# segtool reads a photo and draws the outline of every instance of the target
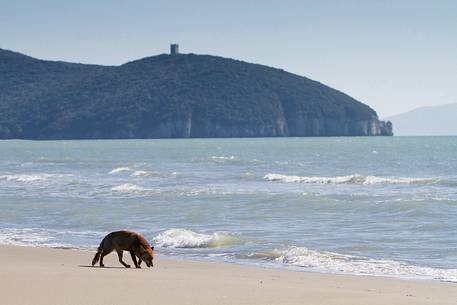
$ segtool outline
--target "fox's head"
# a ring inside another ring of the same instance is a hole
[[[140,256],[141,260],[145,262],[148,267],[153,267],[154,249],[154,247],[147,248],[139,247],[140,249]]]

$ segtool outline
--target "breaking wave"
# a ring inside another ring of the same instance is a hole
[[[136,177],[146,177],[152,175],[152,173],[148,171],[146,171],[139,170],[134,172],[129,176]]]
[[[154,240],[158,246],[172,248],[212,248],[232,246],[235,245],[240,244],[244,241],[240,236],[226,233],[218,232],[211,234],[198,233],[190,230],[182,229],[171,229],[160,233]]]
[[[276,181],[288,183],[296,183],[319,184],[361,184],[365,185],[382,184],[431,184],[439,182],[439,179],[433,178],[422,178],[400,177],[386,177],[355,175],[329,177],[301,176],[275,174],[270,173],[264,176],[264,180],[271,181]]]
[[[198,163],[206,163],[232,165],[253,165],[262,163],[262,161],[255,159],[245,159],[238,157],[240,156],[228,155],[212,155],[214,156],[205,157],[201,157],[192,159],[193,162]]]
[[[236,157],[232,155],[233,156],[213,156],[210,158],[214,161],[220,161],[235,160],[236,158]]]
[[[291,247],[284,251],[275,250],[277,256],[274,260],[277,262],[289,265],[308,268],[323,272],[353,274],[358,275],[389,276],[407,278],[413,278],[432,279],[453,282],[457,282],[457,269],[445,269],[416,266],[401,262],[390,260],[380,260],[341,254],[330,252],[321,252],[308,249],[304,247]]]
[[[118,186],[116,186],[111,188],[112,191],[122,193],[142,193],[148,190],[144,188],[134,184],[126,183]]]
[[[118,195],[142,197],[154,196],[179,197],[187,197],[210,196],[214,195],[227,196],[238,194],[252,194],[249,190],[237,189],[229,189],[216,185],[210,185],[198,187],[178,186],[152,187],[145,187],[130,183],[125,183],[110,188],[110,192],[104,194],[109,196],[114,194]]]
[[[48,174],[32,174],[28,175],[24,174],[16,174],[14,175],[2,175],[0,176],[0,180],[10,181],[17,182],[33,182],[49,180],[47,179],[52,176]]]
[[[165,174],[155,171],[142,170],[138,170],[134,168],[128,167],[117,167],[119,168],[115,168],[108,173],[109,175],[124,173],[130,173],[130,176],[133,177],[139,178],[143,177],[158,176],[167,176],[167,174]],[[173,173],[169,175],[173,176],[175,174]]]
[[[65,248],[92,249],[97,246],[97,244],[89,245],[77,245],[73,243],[63,242],[64,240],[68,241],[70,235],[73,239],[77,240],[90,238],[98,241],[103,233],[92,231],[62,231],[37,228],[25,228],[21,229],[17,228],[0,228],[0,244],[4,245],[27,246],[38,247]]]
[[[73,175],[53,174],[35,173],[37,174],[12,174],[0,175],[0,181],[14,182],[27,183],[40,182],[49,180],[51,178],[56,178],[72,176]]]
[[[119,173],[132,171],[133,170],[129,167],[118,167],[116,168],[115,168],[108,173],[110,174],[114,174]]]

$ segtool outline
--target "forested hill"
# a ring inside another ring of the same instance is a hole
[[[152,56],[118,66],[104,66],[40,60],[18,53],[0,49],[0,138],[45,139],[143,138],[198,137],[302,136],[335,136],[392,135],[391,124],[379,121],[375,110],[341,92],[315,81],[274,68],[215,56],[187,54]]]

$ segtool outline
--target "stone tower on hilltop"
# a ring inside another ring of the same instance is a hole
[[[179,44],[171,44],[170,47],[170,55],[175,55],[179,54]]]

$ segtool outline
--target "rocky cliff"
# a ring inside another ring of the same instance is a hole
[[[0,138],[47,139],[211,137],[265,137],[288,136],[367,136],[392,135],[392,124],[380,121],[373,109],[343,93],[312,80],[277,69],[214,56],[187,54],[173,56],[161,55],[145,58],[118,66],[103,66],[44,61],[13,52],[0,49]]]

